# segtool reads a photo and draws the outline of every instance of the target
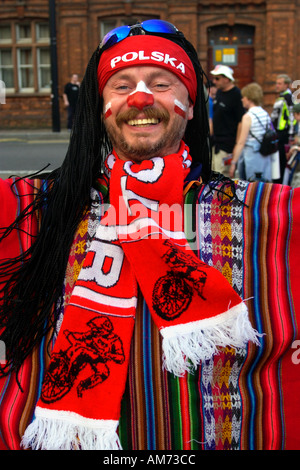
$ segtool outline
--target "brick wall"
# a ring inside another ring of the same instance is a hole
[[[12,97],[8,96],[6,99],[6,104],[1,108],[1,128],[11,128],[15,129],[20,128],[46,128],[51,127],[51,101],[49,96],[41,96],[20,95]]]

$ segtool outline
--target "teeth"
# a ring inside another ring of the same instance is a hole
[[[142,126],[154,124],[158,124],[159,122],[159,120],[154,118],[150,119],[146,119],[147,118],[143,119],[139,119],[131,120],[128,121],[128,125],[133,126]]]

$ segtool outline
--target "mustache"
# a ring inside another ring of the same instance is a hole
[[[143,109],[143,117],[147,118],[148,119],[157,119],[161,122],[168,123],[170,119],[170,115],[168,111],[166,110],[149,107],[150,108],[147,108]],[[136,118],[140,115],[140,111],[136,108],[132,108],[120,113],[119,113],[117,117],[116,118],[116,123],[119,127],[125,122],[127,122]]]

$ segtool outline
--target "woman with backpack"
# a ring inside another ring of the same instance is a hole
[[[272,167],[271,154],[265,155],[261,154],[261,145],[267,129],[271,126],[271,120],[267,112],[262,108],[263,92],[261,87],[256,83],[247,84],[241,91],[242,95],[242,101],[243,105],[247,110],[242,119],[240,132],[237,138],[237,141],[233,151],[233,156],[229,174],[231,178],[234,176],[236,168],[238,168],[240,178],[250,181],[258,180],[265,181],[272,181]]]

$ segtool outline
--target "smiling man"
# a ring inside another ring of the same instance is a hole
[[[103,92],[105,125],[111,141],[120,158],[135,158],[140,160],[168,154],[178,151],[180,142],[185,133],[187,123],[193,116],[193,105],[195,101],[197,84],[194,70],[191,61],[186,53],[179,47],[167,39],[153,37],[151,41],[145,36],[140,36],[137,44],[136,36],[130,36],[118,44],[117,53],[115,47],[108,49],[102,54],[98,69],[99,91]]]
[[[125,159],[148,159],[157,156],[170,154],[178,151],[180,139],[184,136],[187,121],[193,117],[193,108],[186,87],[174,73],[156,67],[146,66],[129,67],[128,72],[119,71],[109,79],[103,91],[103,95],[105,110],[105,125],[111,141],[119,157]]]
[[[122,26],[108,33],[92,56],[82,83],[70,145],[62,167],[38,180],[20,179],[0,181],[1,218],[0,259],[0,338],[5,346],[6,360],[0,370],[0,449],[11,449],[166,450],[280,448],[297,443],[300,412],[298,405],[299,380],[288,352],[299,336],[298,249],[299,193],[288,188],[234,182],[211,170],[208,117],[203,85],[203,73],[195,50],[174,25],[161,20],[149,20],[132,26]]]

